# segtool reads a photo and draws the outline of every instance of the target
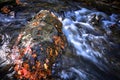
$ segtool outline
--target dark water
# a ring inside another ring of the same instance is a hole
[[[114,36],[110,35],[112,34],[112,29],[111,31],[110,27],[116,24],[119,29],[120,27],[120,15],[118,14],[114,14],[108,15],[103,12],[98,11],[94,10],[90,10],[82,7],[77,10],[71,11],[62,11],[62,13],[58,13],[54,12],[58,18],[63,24],[63,32],[65,35],[67,39],[68,43],[68,47],[63,54],[60,59],[59,58],[53,66],[53,78],[54,76],[56,80],[119,80],[120,78],[120,46],[116,38],[114,40]],[[38,8],[34,11],[35,10],[26,9],[21,11],[15,12],[15,16],[14,14],[10,15],[7,15],[0,13],[0,57],[0,63],[0,67],[4,67],[6,65],[10,64],[10,62],[7,58],[8,53],[10,50],[7,45],[9,44],[9,40],[16,36],[18,34],[17,30],[25,26],[27,22],[31,19],[40,8]],[[8,76],[8,77],[12,75],[12,73],[6,75]]]

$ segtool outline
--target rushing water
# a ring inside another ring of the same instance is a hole
[[[119,52],[120,47],[112,41],[110,39],[108,35],[112,32],[109,27],[112,25],[117,24],[119,28],[120,26],[119,22],[117,23],[119,20],[119,16],[114,14],[113,14],[109,16],[102,12],[95,11],[89,10],[85,8],[81,8],[80,10],[69,12],[64,13],[64,17],[59,17],[60,20],[63,24],[63,31],[65,35],[67,38],[68,44],[72,46],[74,52],[71,52],[71,54],[67,53],[65,55],[63,58],[63,68],[60,73],[60,77],[65,80],[117,80],[119,78],[120,72],[120,68],[119,70],[120,64],[119,65],[120,58],[119,60],[120,50]],[[115,56],[118,55],[117,57]],[[117,50],[119,51],[116,51]]]
[[[65,35],[67,39],[68,43],[68,49],[66,49],[65,53],[62,55],[60,61],[58,58],[58,63],[56,60],[56,62],[53,66],[53,75],[55,75],[55,78],[59,80],[116,80],[120,79],[120,45],[118,44],[110,37],[112,32],[110,28],[111,25],[117,24],[117,27],[120,27],[120,16],[115,14],[110,15],[106,15],[105,13],[93,10],[89,10],[85,8],[81,8],[80,10],[72,11],[62,12],[62,14],[58,14],[56,13],[59,19],[63,24],[63,32]],[[28,19],[28,16],[32,16],[34,13],[32,15],[32,13],[28,15],[20,15],[20,12],[15,19],[14,17],[10,15],[8,16],[1,14],[0,15],[0,21],[1,29],[0,27],[1,32],[0,35],[1,39],[0,46],[1,44],[0,55],[0,60],[4,60],[0,62],[2,65],[0,66],[9,64],[9,60],[7,61],[6,57],[7,53],[4,53],[10,50],[7,48],[7,44],[9,44],[9,39],[11,39],[10,35],[16,36],[14,33],[13,35],[11,31],[10,33],[9,30],[8,26],[12,29],[20,28],[20,27],[25,25]],[[6,63],[5,64],[1,63],[3,62],[6,61]],[[15,33],[17,33],[17,31],[12,31]],[[8,35],[9,33],[11,34],[9,35]]]

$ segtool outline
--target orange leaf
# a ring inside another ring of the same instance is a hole
[[[10,10],[7,6],[3,6],[5,7],[1,8],[1,11],[5,13],[9,13],[10,11]]]

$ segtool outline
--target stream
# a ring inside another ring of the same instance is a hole
[[[68,46],[65,50],[61,57],[56,60],[56,63],[53,64],[53,69],[52,73],[55,80],[120,80],[120,42],[118,42],[118,39],[120,39],[113,36],[113,32],[110,28],[115,26],[120,32],[120,16],[119,14],[115,14],[107,15],[106,13],[95,10],[79,7],[79,9],[75,10],[73,10],[61,11],[61,13],[53,12],[63,24],[63,26],[62,30],[67,39]],[[17,33],[17,29],[21,29],[20,28],[25,26],[35,14],[39,9],[38,7],[36,11],[31,10],[27,11],[25,11],[29,8],[26,8],[25,10],[17,11],[16,14],[13,10],[13,13],[9,14],[4,14],[0,13],[0,68],[5,66],[6,65],[10,64],[10,62],[7,58],[8,53],[10,50],[7,45],[9,44],[10,39],[14,38],[15,37]],[[12,72],[8,73],[10,74],[1,74],[3,75],[1,76],[6,75],[11,78]],[[5,79],[0,79],[1,80],[7,80]]]
[[[120,45],[117,44],[111,40],[110,41],[109,35],[112,31],[110,30],[110,26],[116,24],[116,23],[118,16],[118,15],[113,14],[109,16],[102,12],[97,11],[93,11],[85,8],[81,8],[81,9],[76,11],[70,12],[69,11],[65,13],[64,18],[63,17],[59,17],[63,24],[63,31],[65,35],[70,46],[72,46],[72,48],[73,52],[71,54],[67,53],[64,55],[63,60],[63,68],[66,68],[61,71],[60,76],[65,80],[118,80],[119,78],[120,71],[119,66],[120,56],[119,58],[120,53],[119,48],[120,50]],[[120,25],[118,22],[118,26],[120,27]]]

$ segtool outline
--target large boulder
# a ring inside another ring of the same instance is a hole
[[[36,80],[47,79],[51,79],[52,71],[52,67],[56,60],[62,53],[65,47],[65,42],[66,40],[62,32],[62,24],[54,14],[46,10],[41,10],[26,26],[17,32],[18,36],[12,38],[8,46],[11,50],[8,56],[12,63],[13,66],[14,64],[13,70],[14,68],[14,73],[13,78],[18,79],[25,79]]]

